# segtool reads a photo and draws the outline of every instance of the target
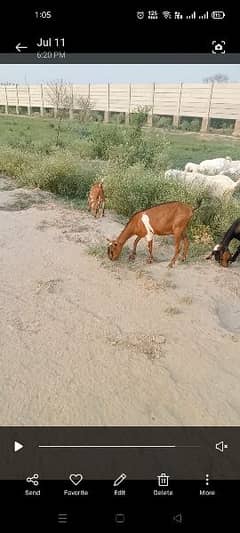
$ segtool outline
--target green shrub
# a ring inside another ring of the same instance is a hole
[[[96,153],[94,145],[92,142],[93,141],[88,141],[84,139],[77,143],[74,143],[74,146],[72,146],[73,149],[77,151],[75,152],[78,153],[80,159],[95,159],[96,157]]]
[[[180,129],[184,131],[190,131],[191,129],[191,124],[189,120],[182,120],[180,124]]]
[[[124,136],[124,132],[121,128],[116,125],[110,124],[108,125],[96,124],[92,125],[88,132],[90,132],[89,139],[93,144],[95,156],[101,159],[108,159],[108,153],[112,146],[119,145],[123,142]]]
[[[210,119],[210,127],[214,129],[233,129],[234,127],[234,123],[235,123],[234,119],[227,119],[229,120],[218,118],[212,118],[214,119]]]
[[[145,125],[147,121],[148,114],[151,108],[150,106],[139,106],[131,113],[130,120],[131,125],[132,125],[139,128]]]
[[[125,122],[125,113],[117,112],[111,112],[110,118],[110,122],[116,124],[124,124]]]
[[[28,182],[33,185],[37,185],[42,189],[48,190],[54,193],[66,196],[70,198],[75,197],[81,199],[85,199],[91,185],[96,178],[98,168],[97,168],[86,162],[82,162],[73,157],[71,153],[64,151],[66,152],[51,155],[41,160],[39,167],[28,174]]]
[[[93,110],[91,113],[91,121],[94,122],[103,122],[104,118],[104,114],[103,112],[95,111]]]
[[[161,128],[170,129],[173,125],[173,120],[171,116],[156,116],[156,114],[153,118],[153,126]]]
[[[183,117],[180,122],[180,126],[178,127],[182,130],[187,131],[200,131],[201,125],[201,119],[197,118],[192,119],[191,117],[187,117],[185,118]]]
[[[169,144],[166,138],[162,135],[145,134],[139,127],[121,127],[113,124],[107,125],[96,124],[88,129],[89,134],[87,138],[92,142],[92,157],[107,160],[117,161],[126,165],[132,165],[138,162],[143,162],[146,168],[154,168],[161,169],[166,167],[168,162],[167,157],[167,152]]]
[[[0,154],[0,172],[5,175],[16,178],[19,184],[24,186],[37,187],[48,190],[54,193],[68,196],[69,197],[77,197],[85,199],[91,185],[96,178],[99,171],[99,164],[94,162],[82,161],[77,157],[66,151],[56,151],[52,154],[43,156],[41,153],[28,153],[20,150],[7,147],[2,147]]]
[[[201,125],[201,120],[196,118],[196,119],[191,120],[190,124],[191,128],[191,131],[200,131]]]

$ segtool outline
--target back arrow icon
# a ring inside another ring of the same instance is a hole
[[[21,43],[18,43],[16,46],[16,50],[19,52],[21,52],[22,49],[25,49],[29,47],[27,46],[22,46]]]

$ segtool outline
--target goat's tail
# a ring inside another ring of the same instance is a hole
[[[197,206],[192,209],[193,211],[193,212],[198,209],[199,209],[202,203],[203,199],[204,198],[199,198],[197,202]]]

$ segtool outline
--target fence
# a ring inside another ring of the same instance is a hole
[[[152,124],[153,115],[172,115],[174,124],[177,128],[181,117],[197,117],[202,118],[202,131],[207,131],[210,119],[215,118],[231,119],[235,121],[234,134],[240,134],[240,83],[174,84],[164,84],[153,83],[149,84],[93,84],[69,85],[72,99],[72,107],[70,115],[72,117],[72,110],[78,109],[78,97],[88,97],[95,110],[104,112],[105,121],[108,121],[111,112],[125,113],[126,123],[129,119],[129,115],[140,106],[148,106],[148,124]],[[13,105],[16,109],[16,113],[19,113],[19,108],[26,108],[29,116],[32,112],[32,108],[39,108],[41,115],[45,115],[43,111],[54,107],[49,98],[49,89],[47,85],[0,85],[0,106],[4,106],[6,114]]]

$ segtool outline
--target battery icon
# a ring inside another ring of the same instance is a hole
[[[220,20],[224,18],[225,16],[225,12],[223,11],[213,11],[211,14],[211,18],[215,20]]]

